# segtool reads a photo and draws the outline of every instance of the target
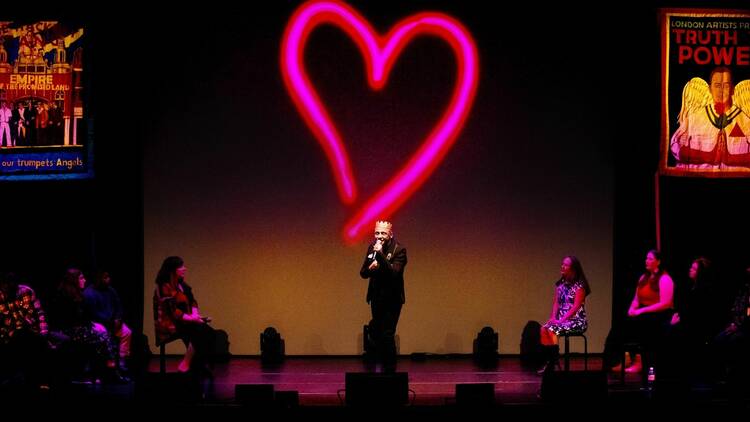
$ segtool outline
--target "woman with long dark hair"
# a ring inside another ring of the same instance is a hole
[[[577,334],[585,332],[588,326],[588,322],[585,307],[585,299],[592,292],[581,264],[576,256],[567,256],[562,259],[560,270],[561,278],[555,282],[555,291],[550,319],[541,327],[540,338],[546,363],[539,372],[544,372],[548,365],[556,361],[559,353],[558,336],[568,334]]]
[[[105,327],[93,321],[84,306],[83,289],[86,284],[86,279],[82,271],[76,268],[69,268],[62,279],[50,304],[49,313],[50,332],[64,346],[72,346],[76,349],[72,351],[77,356],[79,351],[83,351],[93,364],[94,376],[104,375],[116,381],[123,380],[115,369],[117,352]]]
[[[179,338],[186,344],[186,352],[177,369],[181,372],[205,370],[210,358],[215,336],[214,330],[207,324],[208,319],[201,315],[191,287],[184,281],[187,270],[183,259],[177,256],[170,256],[164,260],[155,280],[156,285],[153,300],[156,340],[157,346]]]

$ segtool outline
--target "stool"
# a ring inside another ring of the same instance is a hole
[[[166,362],[165,347],[165,343],[161,343],[159,347],[160,349],[160,373],[164,374],[165,372],[166,374]]]
[[[587,338],[584,333],[566,333],[559,336],[564,338],[564,370],[569,372],[569,360],[570,356],[569,349],[569,339],[572,337],[579,337],[583,338],[584,342],[584,367],[587,372],[588,368],[588,351]]]

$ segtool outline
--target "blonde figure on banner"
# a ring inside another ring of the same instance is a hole
[[[678,117],[679,127],[671,138],[670,148],[679,169],[703,171],[739,171],[750,172],[750,80],[743,80],[734,87],[730,68],[717,66],[710,74],[710,84],[698,77],[691,79],[684,87],[682,99],[682,107]]]
[[[44,63],[43,54],[43,39],[39,33],[34,33],[30,30],[27,29],[24,34],[19,39],[18,59],[20,63]]]

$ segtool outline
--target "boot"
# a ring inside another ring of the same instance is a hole
[[[559,356],[559,345],[553,345],[549,346],[545,345],[546,346],[542,346],[542,355],[545,361],[544,365],[536,373],[542,375],[548,370],[554,369],[555,365],[559,366],[558,362]]]
[[[632,361],[631,365],[626,368],[625,371],[627,373],[641,373],[642,371],[642,363],[641,356],[640,354],[636,354],[632,360]]]
[[[619,373],[622,371],[623,367],[627,368],[633,364],[633,359],[630,355],[629,353],[626,353],[624,357],[624,361],[622,361],[615,365],[610,368],[610,371],[615,373]]]

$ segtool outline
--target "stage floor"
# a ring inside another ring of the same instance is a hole
[[[299,394],[299,406],[343,406],[346,372],[382,372],[382,367],[365,363],[361,357],[287,357],[282,364],[272,366],[262,365],[258,357],[233,357],[228,363],[216,364],[213,372],[214,378],[206,390],[206,401],[216,403],[234,403],[236,384],[273,384],[275,391],[295,391]],[[456,384],[494,383],[495,401],[497,405],[525,405],[542,403],[540,392],[543,377],[532,368],[524,368],[517,356],[500,358],[495,366],[491,367],[477,365],[470,356],[428,355],[420,359],[413,359],[408,356],[398,358],[396,371],[408,373],[408,387],[410,391],[410,404],[416,406],[438,406],[455,404]],[[608,390],[615,392],[639,392],[642,386],[640,376],[627,374],[623,384],[618,374],[607,374]],[[578,372],[584,370],[584,358],[572,357],[569,370]],[[600,371],[602,362],[600,357],[588,357],[588,371]],[[169,357],[167,361],[167,372],[175,372],[179,357]],[[149,372],[159,372],[159,358],[154,356],[149,365]]]
[[[105,409],[114,408],[137,415],[144,410],[169,413],[181,408],[193,417],[197,411],[245,418],[248,411],[259,407],[293,409],[306,414],[347,414],[352,408],[345,404],[347,373],[382,372],[382,367],[366,364],[361,357],[286,357],[282,364],[271,366],[263,365],[258,357],[231,357],[228,362],[215,364],[212,377],[198,383],[186,375],[176,373],[180,356],[167,356],[167,375],[159,374],[159,359],[158,355],[150,358],[140,370],[132,374],[133,383],[78,383],[59,385],[40,391],[24,391],[10,385],[1,386],[0,402],[16,404],[26,402],[41,409],[76,411],[80,403]],[[409,394],[406,406],[399,408],[407,412],[435,415],[467,409],[456,398],[457,384],[489,384],[495,396],[490,405],[496,414],[526,414],[531,410],[556,412],[569,401],[581,401],[588,406],[606,406],[619,409],[633,409],[656,406],[669,410],[678,405],[683,409],[709,409],[713,412],[718,408],[748,407],[748,391],[743,388],[740,398],[729,393],[726,386],[702,383],[690,374],[684,378],[691,380],[685,384],[657,384],[652,394],[644,388],[642,375],[627,373],[623,381],[618,373],[602,372],[602,358],[595,355],[588,358],[588,371],[584,371],[584,359],[578,355],[571,358],[570,372],[558,371],[550,376],[537,375],[536,368],[524,368],[518,356],[503,356],[491,367],[477,365],[469,355],[426,355],[417,359],[407,355],[398,359],[396,372],[407,373]],[[248,385],[272,385],[275,392],[291,392],[276,395],[276,400],[256,401],[252,407],[235,398],[235,386]],[[184,401],[183,391],[190,391],[192,399]],[[542,391],[553,391],[552,395],[542,396]]]

